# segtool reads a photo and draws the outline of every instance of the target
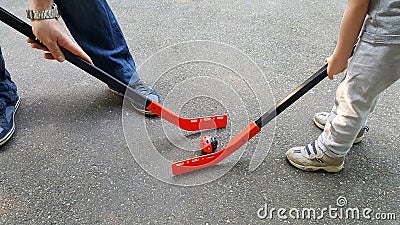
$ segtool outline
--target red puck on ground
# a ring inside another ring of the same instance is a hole
[[[217,149],[218,145],[218,141],[215,137],[205,136],[201,139],[200,145],[201,149],[203,153],[203,154],[207,154],[214,153]]]

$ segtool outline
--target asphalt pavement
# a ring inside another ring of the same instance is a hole
[[[5,25],[0,23],[0,42],[7,68],[18,86],[21,104],[16,115],[16,132],[7,144],[0,148],[0,224],[400,224],[400,192],[399,117],[398,97],[400,84],[396,83],[383,93],[379,105],[368,121],[370,129],[361,143],[353,147],[345,162],[345,167],[340,173],[302,172],[289,165],[283,154],[291,147],[306,144],[318,137],[320,130],[312,124],[312,115],[319,111],[329,111],[332,106],[335,90],[343,74],[332,81],[324,80],[280,115],[267,127],[236,154],[216,167],[174,178],[169,170],[170,162],[197,155],[196,149],[202,135],[209,134],[219,137],[220,147],[224,145],[251,121],[256,119],[322,66],[335,47],[341,18],[347,1],[341,0],[307,1],[300,0],[284,1],[214,1],[185,0],[151,1],[109,0],[110,4],[121,26],[142,78],[156,89],[165,100],[165,105],[180,115],[190,117],[228,113],[231,118],[227,128],[203,133],[184,132],[156,118],[146,117],[138,113],[120,97],[112,94],[106,85],[67,62],[63,63],[44,60],[41,52],[31,49],[22,35]],[[0,0],[0,6],[26,21],[25,10],[28,6],[27,1],[19,0],[8,1]]]

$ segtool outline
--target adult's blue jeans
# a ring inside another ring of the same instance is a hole
[[[18,99],[17,88],[15,84],[11,79],[10,73],[6,70],[5,66],[5,62],[2,53],[1,48],[0,50],[0,110],[6,108],[6,106],[11,105],[15,105],[12,103],[15,103]]]
[[[126,43],[125,39],[117,21],[106,0],[56,0],[55,2],[59,8],[62,18],[75,40],[90,57],[95,65],[126,84],[137,81],[139,78],[136,73],[135,63]]]

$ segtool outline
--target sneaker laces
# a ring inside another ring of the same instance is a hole
[[[154,90],[152,89],[147,85],[139,79],[139,80],[134,83],[130,85],[129,86],[133,88],[133,89],[137,91],[141,94],[145,96],[148,96],[150,94],[154,94]]]
[[[15,108],[16,110],[16,106],[8,106],[8,107],[1,109],[0,110],[0,132],[2,132],[4,128],[9,127],[10,125],[11,120],[12,122],[12,118]]]
[[[365,127],[361,128],[367,132],[369,132],[369,129],[371,129],[367,126],[363,126]]]
[[[318,145],[317,140],[316,140],[311,143],[297,150],[295,150],[295,153],[301,153],[303,157],[310,159],[319,159],[323,157],[324,153],[319,149]]]
[[[3,127],[3,126],[8,124],[8,122],[6,118],[6,110],[4,109],[0,109],[0,126]]]

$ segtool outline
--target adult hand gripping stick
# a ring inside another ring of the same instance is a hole
[[[193,118],[184,118],[179,116],[162,105],[140,94],[124,83],[115,78],[94,65],[87,62],[64,48],[61,48],[66,60],[81,69],[112,87],[117,91],[121,93],[125,93],[125,96],[133,100],[141,103],[145,105],[146,109],[152,112],[158,116],[179,127],[184,130],[191,131],[203,130],[226,127],[228,118],[227,114],[213,116],[209,116]],[[0,20],[11,27],[33,40],[37,40],[32,31],[32,27],[28,24],[13,15],[7,11],[0,7]]]

